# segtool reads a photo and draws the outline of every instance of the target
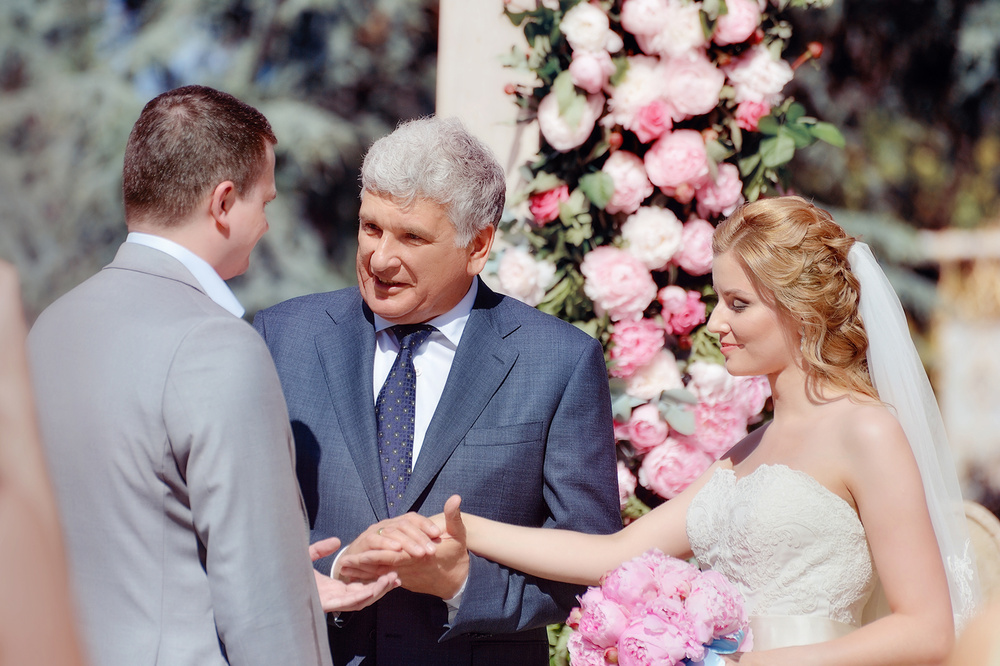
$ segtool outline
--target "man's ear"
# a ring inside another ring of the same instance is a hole
[[[469,252],[468,269],[470,275],[477,275],[483,270],[490,255],[491,248],[496,236],[496,227],[489,225],[476,233],[468,247]]]
[[[230,214],[237,199],[237,195],[235,184],[231,181],[227,180],[220,183],[214,188],[211,194],[210,207],[210,213],[218,231],[228,238],[230,234],[230,227],[231,223]]]

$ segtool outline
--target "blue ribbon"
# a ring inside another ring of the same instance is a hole
[[[682,663],[692,666],[724,666],[725,663],[720,655],[735,653],[745,637],[745,632],[742,629],[734,634],[726,637],[716,639],[706,646],[706,653],[702,660],[698,661],[692,661],[686,658]]]

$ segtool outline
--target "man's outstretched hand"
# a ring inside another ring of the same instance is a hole
[[[383,545],[361,550],[353,547],[338,559],[338,576],[343,579],[369,580],[374,576],[394,572],[398,575],[404,588],[412,591],[430,594],[446,599],[452,598],[463,585],[468,574],[469,558],[465,543],[466,532],[459,509],[461,498],[454,494],[445,504],[445,514],[439,514],[429,519],[415,514],[407,514],[401,517],[421,524],[420,539],[414,539],[395,524],[387,521],[377,524],[379,534],[384,540]]]
[[[400,585],[400,581],[395,572],[387,572],[368,582],[354,582],[346,583],[322,574],[314,570],[315,579],[322,608],[325,612],[354,611],[364,608],[378,600],[388,591]],[[308,549],[312,561],[328,556],[340,548],[340,539],[332,537],[312,544]]]

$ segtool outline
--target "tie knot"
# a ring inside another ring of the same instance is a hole
[[[391,327],[399,343],[401,349],[409,349],[418,347],[436,329],[432,326],[425,324],[410,324],[406,325],[396,325]]]

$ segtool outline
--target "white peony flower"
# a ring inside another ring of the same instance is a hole
[[[626,219],[621,230],[622,237],[628,244],[628,251],[642,262],[649,270],[663,270],[682,244],[683,225],[673,212],[666,208],[657,206],[653,207],[641,207]]]
[[[607,14],[598,7],[588,2],[581,2],[568,11],[563,17],[559,27],[569,43],[573,50],[596,51],[605,50],[614,51],[619,50],[621,46],[616,49],[608,48],[615,44],[608,44],[613,35],[617,36],[610,28],[610,21]]]
[[[503,254],[498,265],[497,276],[501,291],[533,307],[537,305],[542,301],[556,271],[555,265],[548,261],[536,259],[524,249],[519,247],[510,247]]]
[[[610,176],[614,185],[614,193],[605,208],[608,213],[634,213],[645,199],[653,193],[654,187],[647,177],[642,159],[633,153],[623,150],[618,150],[611,155],[602,167],[602,171]]]
[[[792,80],[794,74],[789,64],[781,58],[775,60],[766,47],[758,45],[749,50],[725,69],[727,75],[735,90],[735,99],[737,103],[745,101],[764,102],[771,106],[779,104],[782,100],[781,92],[786,84]]]
[[[682,56],[667,59],[664,69],[664,94],[666,99],[677,113],[673,120],[678,121],[692,117],[707,114],[716,108],[726,78],[724,73],[719,69],[703,54],[696,52],[690,52]]]
[[[630,127],[639,111],[656,100],[661,98],[664,74],[659,58],[648,56],[630,56],[628,60],[628,67],[623,78],[612,92],[609,102],[608,122],[626,127]]]
[[[626,393],[630,396],[645,401],[657,399],[662,391],[672,389],[683,388],[683,381],[674,355],[668,349],[662,349],[650,362],[638,368],[633,375],[626,380]]]
[[[666,10],[666,18],[661,29],[653,35],[636,35],[637,41],[641,49],[648,54],[656,54],[674,57],[684,55],[693,50],[702,48],[707,44],[701,20],[700,3],[694,2],[686,3],[679,0],[669,0]]]
[[[573,149],[583,144],[593,131],[596,122],[603,112],[604,104],[604,96],[600,94],[589,94],[579,123],[571,127],[560,114],[558,101],[555,93],[549,93],[539,104],[537,117],[540,131],[547,142],[558,151],[563,152]]]
[[[631,34],[652,36],[659,32],[665,26],[668,19],[669,0],[625,0],[621,14],[621,26]]]

